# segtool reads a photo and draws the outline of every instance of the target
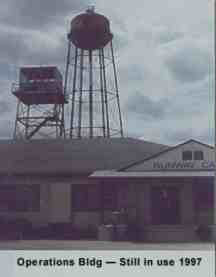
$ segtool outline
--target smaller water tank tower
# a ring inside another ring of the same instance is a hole
[[[45,134],[49,135],[48,129],[52,129],[56,130],[56,136],[64,133],[64,118],[63,114],[64,110],[64,105],[66,102],[63,92],[63,81],[61,73],[56,66],[43,66],[37,67],[21,67],[19,74],[19,83],[12,86],[12,92],[18,99],[17,113],[15,127],[14,137],[18,139],[18,137],[27,139],[31,138],[41,131],[41,129],[45,130]]]

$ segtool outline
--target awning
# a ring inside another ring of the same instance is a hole
[[[154,178],[173,177],[214,177],[214,171],[155,171],[135,172],[126,172],[108,171],[96,171],[88,177],[93,178]]]

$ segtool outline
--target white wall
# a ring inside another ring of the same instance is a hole
[[[49,208],[50,206],[49,213],[49,223],[63,222],[67,222],[70,221],[70,206],[71,190],[71,186],[69,182],[53,182],[50,186],[50,191]]]
[[[200,170],[213,169],[214,167],[214,149],[211,148],[207,146],[192,141],[188,143],[178,147],[174,149],[163,153],[153,158],[137,164],[127,169],[126,171],[135,171],[156,170],[191,170],[196,169]],[[192,151],[199,150],[203,151],[204,155],[204,161],[183,161],[182,158],[182,152],[187,150]],[[162,164],[163,168],[159,168]]]

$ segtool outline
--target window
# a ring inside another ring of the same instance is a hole
[[[194,160],[204,160],[204,158],[203,151],[194,151]]]
[[[117,193],[116,186],[111,184],[105,184],[103,191],[103,205],[104,209],[108,209],[115,210],[117,207]]]
[[[101,206],[100,187],[97,185],[72,185],[72,208],[78,210],[95,210],[100,208]]]
[[[106,210],[115,210],[117,206],[117,199],[116,186],[111,184],[105,184],[102,188],[102,185],[95,185],[85,184],[87,185],[81,184],[83,185],[72,185],[72,209],[77,210],[81,210],[85,211],[92,210],[96,210],[104,208]]]
[[[183,151],[182,154],[182,158],[185,162],[187,160],[192,160],[192,151]]]
[[[88,188],[88,209],[90,210],[99,209],[101,206],[100,188],[100,187],[96,185],[90,185]]]
[[[82,185],[73,185],[72,188],[72,207],[75,209],[87,209],[87,187]]]
[[[194,201],[195,207],[194,205],[195,210],[196,218],[197,223],[208,223],[212,224],[213,220],[214,202],[213,194],[214,190],[214,183],[213,178],[211,181],[207,179],[202,179],[204,180],[196,180],[196,182],[194,185]]]
[[[201,182],[197,182],[195,188],[195,207],[197,211],[208,209],[210,208],[213,209],[213,203],[214,205],[213,196],[213,182],[211,183],[208,181],[204,181],[203,183]]]
[[[0,211],[15,212],[32,212],[39,211],[40,209],[40,186],[38,185],[25,185],[21,184],[19,185],[4,185],[0,187]]]

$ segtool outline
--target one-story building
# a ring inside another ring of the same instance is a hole
[[[214,148],[195,140],[189,140],[174,147],[168,146],[131,138],[93,138],[95,139],[53,140],[38,140],[26,141],[0,140],[1,165],[0,170],[0,217],[9,219],[24,218],[29,220],[35,226],[45,226],[55,223],[65,223],[70,222],[74,226],[82,229],[99,226],[111,222],[113,212],[124,211],[125,219],[132,224],[138,224],[144,235],[146,240],[153,241],[168,241],[172,240],[185,241],[196,239],[195,228],[201,224],[212,225],[213,221],[213,185],[215,164],[214,159]]]

